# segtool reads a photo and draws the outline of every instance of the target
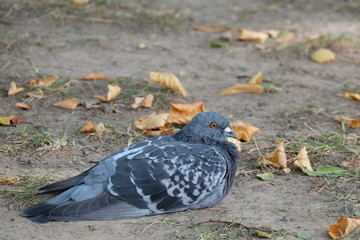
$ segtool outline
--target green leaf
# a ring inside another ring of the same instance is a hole
[[[256,176],[262,180],[265,181],[269,181],[275,178],[275,175],[273,173],[269,172],[267,173],[257,174]]]
[[[220,48],[225,46],[225,44],[223,44],[213,41],[210,42],[210,47],[213,48]]]
[[[310,239],[311,237],[311,235],[307,235],[300,233],[295,233],[295,236],[300,239]]]
[[[318,174],[316,172],[308,170],[306,167],[302,166],[301,167],[302,172],[303,172],[309,176],[318,176]]]
[[[348,173],[349,171],[349,170],[338,167],[328,166],[320,166],[317,168],[317,172],[320,173],[324,174],[339,173],[337,174],[342,173]]]
[[[271,238],[271,234],[270,234],[266,232],[260,231],[256,231],[257,236],[262,237],[260,238],[265,238],[270,239]]]

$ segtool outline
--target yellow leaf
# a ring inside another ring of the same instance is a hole
[[[308,170],[313,171],[310,161],[307,154],[306,147],[304,146],[300,151],[296,157],[296,161],[294,163],[294,167],[297,168],[306,167],[307,169]]]
[[[38,89],[35,93],[31,92],[27,93],[28,96],[34,98],[40,99],[44,97],[44,93],[43,92],[41,89]]]
[[[219,93],[219,95],[228,95],[240,93],[246,92],[251,93],[262,93],[264,92],[264,88],[260,85],[256,84],[239,84],[228,88]]]
[[[121,92],[121,88],[119,86],[115,85],[108,85],[108,92],[106,96],[98,95],[91,96],[93,97],[91,98],[97,99],[102,102],[106,103],[110,102],[116,98]]]
[[[16,105],[14,106],[24,109],[29,110],[30,108],[31,107],[27,104],[25,103],[21,103],[19,102],[14,104]]]
[[[241,40],[248,41],[254,41],[259,43],[263,43],[269,38],[269,34],[268,34],[264,32],[259,32],[243,29],[239,28],[238,31],[240,35],[239,39]]]
[[[52,85],[55,81],[59,79],[59,76],[52,76],[54,77],[39,79],[35,80],[31,80],[29,84],[30,88],[39,87],[44,87]]]
[[[200,31],[212,33],[217,32],[221,32],[226,31],[230,29],[229,27],[210,27],[196,26],[191,27],[195,30]]]
[[[11,123],[11,119],[14,117],[12,116],[9,116],[5,117],[0,117],[0,125],[10,125]]]
[[[239,140],[234,138],[229,137],[225,139],[227,140],[226,141],[230,142],[234,144],[235,144],[235,145],[237,148],[239,152],[241,152],[241,148],[240,141]]]
[[[95,132],[95,125],[89,120],[87,120],[85,125],[81,128],[80,132],[83,133]]]
[[[353,93],[349,92],[346,92],[345,94],[345,98],[346,97],[351,100],[353,100],[360,101],[360,94]]]
[[[241,121],[237,121],[230,123],[230,127],[235,134],[237,135],[239,140],[243,140],[247,142],[250,142],[254,134],[261,131],[260,128],[258,128],[254,126],[249,123]]]
[[[329,225],[327,229],[330,235],[333,239],[338,239],[342,238],[346,236],[350,233],[354,231],[356,228],[360,226],[360,218],[354,217],[350,217],[346,218],[341,218],[338,222],[338,223],[333,225]]]
[[[100,74],[92,73],[81,77],[80,79],[83,80],[103,80],[107,78],[107,76]]]
[[[249,84],[261,84],[262,82],[262,74],[263,73],[259,72],[254,76],[252,77],[248,83]]]
[[[164,73],[154,72],[150,72],[149,80],[158,83],[167,87],[175,91],[180,92],[180,94],[184,97],[188,96],[187,95],[187,92],[179,80],[174,74],[170,73]]]
[[[80,100],[80,98],[70,98],[72,99],[68,99],[60,102],[55,103],[54,106],[61,108],[72,110],[74,110],[77,106]]]
[[[360,127],[360,121],[355,119],[353,119],[342,117],[335,117],[334,120],[339,122],[343,122],[347,125],[354,129]]]
[[[195,103],[187,104],[170,104],[171,108],[169,117],[168,118],[168,122],[174,124],[185,124],[189,123],[194,116],[199,113],[204,112],[205,112],[205,108],[204,107],[203,102],[193,102]]]
[[[71,4],[73,7],[77,7],[81,5],[85,5],[85,4],[89,3],[90,0],[71,0]]]
[[[12,97],[12,96],[16,95],[16,94],[21,92],[24,91],[24,88],[17,88],[16,84],[14,81],[10,83],[10,86],[8,92],[8,97]]]
[[[269,165],[276,168],[280,168],[287,169],[287,159],[284,147],[283,141],[281,140],[279,140],[276,148],[273,153],[267,154],[262,156],[257,160],[259,164],[265,165]]]
[[[316,62],[322,63],[326,63],[334,60],[336,57],[335,53],[328,49],[322,48],[317,50],[311,55],[311,59]]]
[[[169,116],[169,113],[159,113],[157,114],[153,113],[153,114],[146,116],[142,117],[138,119],[133,123],[134,127],[135,127],[141,130],[145,131],[157,129],[162,129],[166,125],[168,116]]]

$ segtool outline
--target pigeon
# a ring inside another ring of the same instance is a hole
[[[240,154],[235,144],[225,140],[229,137],[237,139],[237,135],[230,130],[228,120],[221,114],[214,112],[205,112],[197,114],[180,132],[166,134],[150,138],[136,143],[127,148],[114,153],[106,157],[96,165],[88,170],[74,177],[48,185],[39,189],[36,194],[57,193],[57,195],[23,211],[21,215],[36,223],[46,223],[52,221],[78,221],[126,219],[188,210],[208,208],[218,204],[228,193],[234,180],[240,158]]]

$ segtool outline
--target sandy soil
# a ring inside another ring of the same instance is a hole
[[[0,116],[14,115],[23,117],[27,121],[16,127],[0,127],[0,139],[4,140],[0,153],[0,176],[16,177],[31,174],[38,176],[49,174],[56,180],[79,173],[111,153],[127,146],[130,136],[134,142],[145,137],[127,129],[135,119],[156,111],[169,111],[168,103],[187,103],[203,101],[207,111],[216,111],[228,116],[230,120],[244,120],[262,129],[256,136],[261,153],[271,152],[277,139],[284,139],[287,144],[318,134],[335,134],[343,130],[342,125],[332,120],[335,114],[360,119],[360,104],[342,97],[346,91],[360,92],[359,62],[360,5],[355,1],[334,1],[329,0],[309,1],[152,1],[151,5],[142,1],[100,1],[76,8],[56,0],[20,1],[0,2],[0,103]],[[34,224],[19,216],[19,208],[9,205],[7,198],[1,198],[1,214],[0,223],[1,239],[144,239],[228,239],[230,235],[217,233],[209,237],[198,227],[190,227],[195,223],[211,220],[241,221],[244,225],[255,227],[267,226],[277,229],[309,235],[314,239],[329,239],[326,229],[328,225],[335,224],[340,217],[360,216],[359,203],[339,199],[335,193],[359,195],[359,179],[339,179],[334,182],[324,178],[311,178],[298,171],[283,175],[276,171],[276,178],[268,183],[257,179],[256,174],[262,171],[254,166],[259,154],[254,143],[245,143],[243,147],[243,161],[232,190],[223,202],[215,208],[121,221]],[[218,41],[219,33],[209,33],[192,30],[193,25],[241,27],[254,30],[273,29],[296,32],[296,39],[283,49],[276,52],[278,46],[272,38],[263,45],[246,42],[234,41],[221,48],[210,48],[209,41]],[[20,141],[27,128],[45,127],[54,136],[64,131],[70,136],[74,136],[86,119],[102,122],[116,130],[101,139],[84,135],[77,135],[75,144],[54,148],[39,149],[39,145],[15,146],[14,139]],[[101,110],[90,110],[80,105],[73,113],[51,105],[70,96],[88,99],[95,94],[105,94],[107,83],[116,83],[122,87],[123,93],[118,99]],[[46,98],[29,102],[23,93],[7,99],[7,90],[10,82],[14,81],[21,87],[27,87],[29,80],[57,75],[63,80],[70,79],[69,83],[46,93]],[[228,96],[215,96],[218,92],[230,86],[248,81],[238,76],[251,76],[262,71],[266,85],[275,90],[262,94],[240,94]],[[352,152],[323,149],[312,154],[314,166],[325,165],[348,167],[359,159]],[[170,72],[177,75],[190,94],[186,99],[146,80],[150,71]],[[318,44],[332,48],[337,54],[337,60],[326,64],[315,63],[309,59],[309,54],[317,48],[306,40],[319,35],[331,36]],[[129,106],[136,94],[140,95],[150,88],[155,89],[155,108],[132,110]],[[78,77],[93,72],[109,75],[110,80],[84,83]],[[347,136],[354,142],[359,142],[358,130],[345,127]],[[224,228],[221,224],[206,224],[200,226],[209,233]],[[27,101],[33,110],[25,111],[14,107],[15,102]],[[241,239],[252,239],[256,237],[241,230],[231,229]],[[298,150],[289,150],[290,157],[294,157]],[[139,44],[145,44],[145,49],[138,49]],[[285,239],[297,239],[288,235]],[[0,185],[3,190],[9,186]]]

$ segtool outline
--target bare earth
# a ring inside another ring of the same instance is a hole
[[[169,111],[169,103],[187,103],[203,101],[207,111],[217,111],[227,116],[231,121],[244,120],[262,129],[256,134],[257,144],[262,155],[275,149],[276,140],[283,139],[289,147],[298,140],[313,141],[308,136],[335,135],[341,132],[352,144],[351,151],[335,150],[331,148],[316,149],[309,155],[315,168],[320,165],[337,166],[353,169],[359,166],[359,131],[333,121],[333,116],[340,115],[360,119],[360,103],[344,98],[344,92],[360,92],[360,47],[359,43],[360,23],[360,4],[356,1],[322,0],[310,1],[223,1],[219,0],[203,1],[139,1],[92,1],[86,5],[74,8],[66,1],[46,0],[8,1],[2,0],[0,4],[0,117],[11,115],[23,117],[26,121],[15,127],[0,126],[0,173],[0,177],[16,178],[30,174],[39,177],[49,174],[56,181],[82,172],[107,155],[145,137],[129,127],[135,119],[157,111]],[[7,197],[0,198],[1,212],[0,225],[1,239],[230,239],[258,239],[243,228],[226,229],[223,224],[205,224],[195,227],[196,223],[212,220],[240,222],[249,227],[269,227],[285,232],[302,233],[316,239],[330,239],[326,229],[328,225],[335,224],[340,217],[360,216],[360,180],[355,178],[334,180],[307,176],[300,171],[293,170],[288,174],[269,168],[263,170],[254,166],[259,155],[255,143],[243,143],[243,160],[231,192],[220,205],[211,209],[184,212],[129,220],[73,223],[55,222],[43,225],[34,224],[19,216],[19,211],[27,206],[20,204],[10,204]],[[217,41],[221,33],[210,33],[192,30],[193,25],[212,27],[223,26],[256,30],[273,29],[296,33],[296,38],[281,50],[273,38],[263,45],[235,40],[220,48],[210,48],[210,41]],[[106,94],[108,83],[121,85],[123,93],[114,102],[102,105],[102,109],[86,109],[83,105],[72,111],[54,107],[53,103],[72,97],[90,99],[93,94]],[[69,82],[45,92],[46,98],[29,101],[24,92],[10,98],[6,97],[10,82],[15,81],[19,87],[28,88],[29,80],[56,75]],[[266,86],[271,90],[263,94],[245,93],[218,97],[217,93],[230,86],[248,81],[244,76],[250,77],[261,70]],[[187,99],[147,80],[150,71],[170,72],[177,75],[189,93]],[[68,137],[63,144],[20,144],[26,136],[25,131],[44,127],[51,136],[58,136],[64,131]],[[318,47],[307,38],[325,35],[318,45],[331,48],[337,55],[336,60],[326,64],[314,63],[308,56]],[[76,133],[88,118],[96,123],[102,122],[112,130],[101,138]],[[136,96],[142,96],[151,91],[155,94],[155,106],[151,109],[132,110],[130,106]],[[80,81],[79,77],[93,72],[108,75],[109,80],[93,82]],[[276,179],[267,182],[257,179],[256,173],[275,171]],[[28,102],[32,108],[28,111],[13,107],[15,102]],[[301,147],[289,148],[288,156],[291,162]],[[2,183],[0,189],[5,190],[13,187]],[[352,201],[338,195],[345,196],[352,194]],[[288,235],[283,239],[298,239],[292,235]],[[357,239],[360,235],[355,233],[350,239]],[[69,143],[71,138],[76,138],[74,144]]]

